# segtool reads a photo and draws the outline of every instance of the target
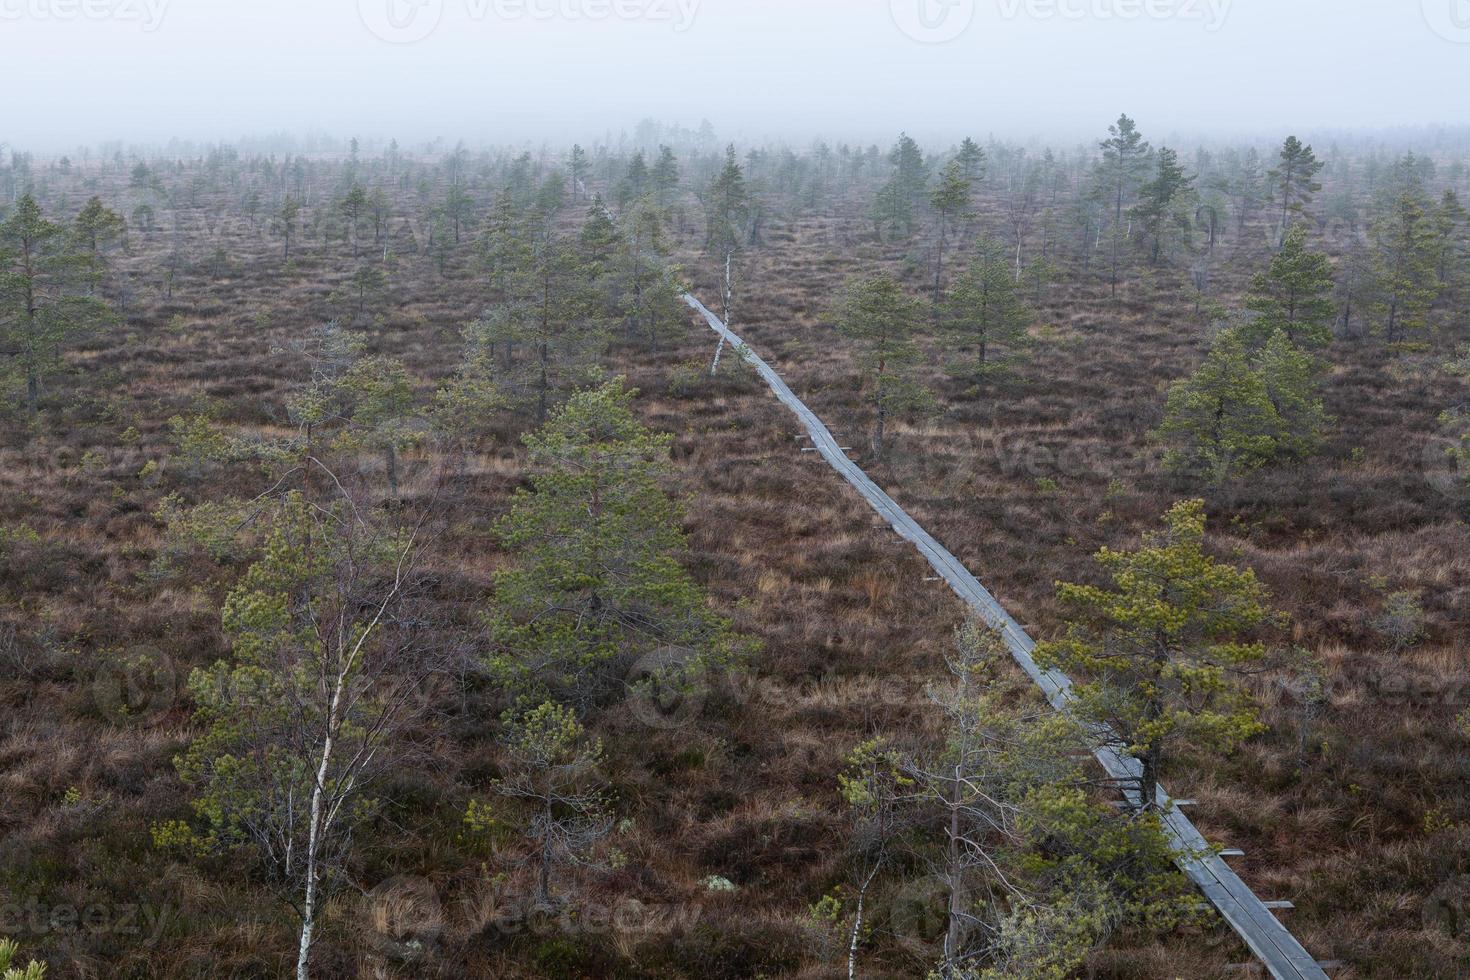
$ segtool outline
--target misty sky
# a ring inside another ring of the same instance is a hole
[[[0,141],[47,152],[105,140],[222,139],[281,132],[421,140],[439,136],[495,143],[596,138],[650,116],[695,127],[707,116],[722,136],[888,140],[901,127],[931,143],[963,134],[1070,139],[1094,136],[1124,109],[1152,136],[1249,133],[1470,122],[1470,0],[0,0],[0,61],[10,82],[0,109]]]

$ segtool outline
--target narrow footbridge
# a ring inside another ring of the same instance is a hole
[[[874,510],[902,537],[912,543],[962,600],[1003,636],[1016,662],[1036,683],[1056,710],[1069,713],[1074,696],[1069,678],[1057,671],[1040,669],[1032,655],[1035,643],[981,583],[853,462],[820,419],[795,396],[784,380],[696,298],[685,294],[685,302],[704,317],[711,329],[738,351],[752,365],[782,403],[802,421],[817,452],[864,497]],[[1277,980],[1328,980],[1322,967],[1275,917],[1270,908],[1290,907],[1288,902],[1265,903],[1256,896],[1217,854],[1162,787],[1158,787],[1158,803],[1180,868],[1197,886]],[[1117,748],[1122,742],[1104,728],[1094,740],[1094,754],[1109,776],[1123,786],[1139,786],[1140,763]],[[1139,792],[1135,789],[1124,791],[1136,805]]]

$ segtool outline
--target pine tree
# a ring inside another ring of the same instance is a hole
[[[1111,589],[1059,582],[1058,599],[1076,610],[1063,638],[1036,646],[1037,663],[1072,674],[1077,711],[1086,720],[1108,724],[1142,768],[1138,802],[1147,810],[1156,806],[1159,771],[1177,745],[1224,751],[1265,728],[1235,677],[1264,661],[1266,646],[1250,636],[1273,621],[1266,590],[1249,569],[1242,570],[1213,560],[1204,550],[1205,508],[1202,500],[1177,503],[1164,517],[1165,530],[1148,535],[1140,549],[1130,552],[1101,549],[1095,560],[1111,581]]]
[[[399,454],[419,443],[422,433],[417,423],[422,418],[415,403],[413,386],[403,363],[391,358],[378,356],[360,359],[342,378],[340,385],[351,404],[350,427],[343,444],[354,448],[380,452],[383,457],[391,501],[400,499],[399,472]]]
[[[561,170],[553,170],[547,176],[538,189],[534,204],[534,210],[543,238],[548,237],[552,232],[555,220],[565,204],[566,176]]]
[[[523,811],[518,822],[534,847],[537,885],[535,902],[538,908],[554,907],[553,874],[558,868],[587,863],[590,851],[613,830],[611,798],[599,770],[603,754],[601,741],[589,735],[571,707],[549,701],[529,709],[509,709],[503,716],[506,775],[495,783],[495,792]],[[471,807],[469,821],[472,826],[487,822],[487,807]]]
[[[1412,191],[1404,190],[1373,226],[1372,233],[1379,255],[1382,289],[1386,306],[1385,339],[1389,344],[1398,343],[1406,337],[1427,330],[1429,314],[1438,291],[1436,264],[1438,245],[1433,225],[1428,216],[1423,200]]]
[[[74,251],[72,235],[61,225],[47,219],[31,194],[22,195],[9,217],[0,223],[0,335],[25,378],[26,405],[35,412],[45,377],[59,364],[62,347],[74,336],[112,321],[114,315],[104,303],[88,295],[89,255]]]
[[[578,247],[579,257],[584,269],[592,281],[596,282],[611,273],[624,246],[623,237],[599,194],[590,208],[579,233]]]
[[[985,176],[986,157],[984,151],[972,138],[966,137],[962,142],[956,157],[962,168],[964,176],[973,183],[983,180]]]
[[[1337,323],[1344,338],[1359,339],[1366,333],[1369,325],[1381,316],[1385,308],[1382,298],[1382,278],[1377,253],[1368,243],[1356,238],[1350,245],[1338,268],[1335,295],[1339,311]],[[1365,325],[1358,328],[1355,323]]]
[[[1318,393],[1320,369],[1312,356],[1297,349],[1283,330],[1278,330],[1269,339],[1255,358],[1254,367],[1260,377],[1268,398],[1279,420],[1279,426],[1276,437],[1277,451],[1300,459],[1315,453],[1322,443],[1322,430],[1326,421],[1323,405]]]
[[[514,284],[515,277],[526,272],[532,252],[531,236],[521,213],[509,189],[504,187],[496,196],[492,209],[484,228],[480,245],[482,262],[488,275],[492,296],[498,303],[507,300]]]
[[[126,223],[122,216],[103,205],[100,199],[95,196],[89,199],[75,220],[74,231],[79,241],[85,248],[89,263],[89,275],[94,282],[101,279],[105,269],[104,252],[117,243],[126,241]]]
[[[1446,332],[1458,333],[1470,314],[1463,301],[1467,284],[1470,280],[1470,215],[1454,190],[1446,188],[1433,214],[1436,245],[1436,267],[1441,308],[1452,320],[1444,325]]]
[[[1111,268],[1111,294],[1116,297],[1119,278],[1119,268],[1124,206],[1129,197],[1142,180],[1146,169],[1150,146],[1142,137],[1133,120],[1124,114],[1109,128],[1110,138],[1101,142],[1102,160],[1100,173],[1113,205],[1113,222]]]
[[[929,167],[917,142],[903,132],[889,155],[892,172],[890,178],[880,189],[874,203],[873,214],[878,233],[881,237],[886,233],[889,238],[907,238],[913,234],[917,209],[923,205],[928,181]]]
[[[441,211],[453,230],[454,242],[457,246],[462,240],[463,229],[473,218],[475,203],[471,196],[462,185],[457,182],[451,185],[446,194]]]
[[[354,183],[338,205],[347,221],[355,256],[357,252],[358,233],[360,221],[369,208],[369,199],[362,187]]]
[[[379,296],[387,290],[388,280],[381,268],[374,264],[368,263],[359,267],[348,280],[349,286],[356,296],[355,313],[358,318],[362,316],[369,298]]]
[[[900,414],[926,407],[930,402],[930,394],[912,378],[912,369],[921,361],[921,351],[913,339],[920,312],[917,303],[898,282],[885,273],[849,284],[839,301],[834,315],[838,331],[854,343],[864,391],[863,398],[874,414],[871,448],[875,458],[883,455],[889,421]]]
[[[973,622],[957,631],[950,681],[929,686],[929,695],[946,727],[941,749],[906,755],[876,740],[859,746],[837,781],[855,818],[852,889],[855,900],[848,936],[849,977],[856,977],[856,955],[864,930],[864,899],[878,876],[894,874],[910,862],[897,859],[910,852],[930,868],[938,891],[917,910],[898,905],[889,915],[939,920],[942,946],[934,951],[934,976],[987,980],[1055,980],[1072,975],[1119,925],[1164,932],[1186,920],[1197,896],[1172,865],[1169,843],[1157,818],[1123,813],[1088,794],[1078,757],[1086,747],[1080,726],[1025,697],[1013,676],[1003,637]],[[823,910],[843,914],[849,892],[842,892],[823,903]]]
[[[930,198],[930,203],[936,217],[937,235],[933,292],[933,303],[937,315],[942,297],[942,281],[944,262],[950,232],[964,216],[970,207],[972,182],[965,174],[963,164],[958,160],[950,162],[941,174],[939,181]]]
[[[1229,180],[1229,188],[1235,204],[1238,234],[1243,234],[1248,223],[1262,203],[1263,192],[1265,178],[1259,153],[1253,146],[1243,154]]]
[[[1019,296],[1019,285],[1012,274],[1006,246],[987,236],[976,243],[974,256],[968,268],[953,284],[945,307],[943,324],[956,348],[969,353],[974,360],[969,370],[976,383],[983,380],[1001,358],[1015,358],[1024,344],[1027,330],[1035,318]]]
[[[534,471],[529,488],[516,493],[510,513],[497,524],[497,534],[516,559],[514,567],[496,575],[491,625],[493,671],[510,680],[564,691],[583,700],[607,693],[611,666],[663,645],[688,649],[697,663],[724,662],[734,650],[727,623],[711,612],[706,597],[679,563],[685,549],[682,506],[659,485],[668,471],[669,436],[651,433],[634,418],[631,407],[634,394],[618,379],[575,394],[538,431],[525,437]]]
[[[590,166],[586,152],[578,143],[571,148],[568,164],[568,171],[571,181],[574,201],[579,201],[585,192],[585,181],[590,172]]]
[[[620,209],[626,208],[629,202],[642,198],[649,191],[650,181],[650,172],[643,154],[640,150],[633,155],[618,189],[618,204]]]
[[[650,180],[657,197],[657,202],[662,209],[668,207],[672,194],[680,184],[680,173],[678,161],[672,149],[667,146],[660,146],[660,156],[650,172]]]
[[[646,199],[633,205],[625,216],[623,246],[619,253],[613,278],[617,280],[621,301],[618,313],[625,320],[628,336],[640,339],[655,350],[668,340],[674,329],[685,321],[687,309],[681,298],[683,292],[677,274],[666,265],[667,244],[663,227],[663,213],[654,201]]]
[[[482,337],[473,323],[464,329],[465,341],[464,353],[455,375],[439,386],[428,416],[436,432],[458,444],[463,450],[474,451],[496,428],[501,414],[510,401],[501,386],[494,364],[494,351]]]
[[[1307,248],[1305,229],[1299,226],[1290,230],[1267,270],[1255,276],[1246,306],[1258,316],[1245,330],[1245,340],[1251,346],[1259,346],[1279,330],[1292,342],[1311,348],[1325,347],[1329,343],[1331,323],[1336,312],[1331,296],[1334,286],[1332,265],[1328,257]]]
[[[737,159],[734,144],[727,146],[725,165],[710,187],[706,202],[707,213],[706,250],[717,257],[723,258],[739,250],[743,239],[741,230],[748,216],[750,203],[744,172]]]
[[[1302,214],[1322,185],[1315,179],[1325,165],[1317,159],[1311,146],[1304,144],[1295,136],[1289,136],[1284,142],[1280,152],[1277,167],[1269,171],[1268,177],[1271,182],[1273,196],[1281,205],[1279,241],[1284,242],[1292,214]]]
[[[538,248],[532,257],[527,277],[527,299],[520,309],[524,344],[530,349],[531,359],[522,375],[523,385],[533,393],[538,423],[546,421],[555,396],[581,382],[607,343],[606,320],[595,310],[585,270],[575,249],[553,240]]]
[[[299,217],[301,210],[301,205],[294,199],[288,196],[284,200],[274,216],[274,227],[283,240],[283,261],[289,262],[291,253],[291,245],[297,231]]]
[[[1221,483],[1239,471],[1257,468],[1277,456],[1282,425],[1262,378],[1253,365],[1238,333],[1226,330],[1219,335],[1201,367],[1187,379],[1174,382],[1169,390],[1163,422],[1155,435],[1170,447],[1164,461],[1170,469],[1201,473],[1212,482]]]
[[[1177,235],[1187,243],[1192,226],[1193,214],[1194,177],[1187,175],[1179,164],[1176,151],[1162,146],[1156,156],[1155,176],[1139,188],[1139,201],[1130,213],[1139,220],[1145,238],[1151,240],[1151,260],[1155,265],[1162,260],[1170,233]]]

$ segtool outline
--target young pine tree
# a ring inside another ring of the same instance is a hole
[[[1139,201],[1130,212],[1139,222],[1143,236],[1150,244],[1150,259],[1153,264],[1159,264],[1168,252],[1171,242],[1177,239],[1187,246],[1193,222],[1195,193],[1193,176],[1188,175],[1178,162],[1177,151],[1161,146],[1156,156],[1155,176],[1139,188]]]
[[[837,330],[854,344],[863,386],[863,398],[874,414],[870,444],[875,458],[883,455],[890,421],[900,415],[925,408],[932,401],[929,393],[912,378],[912,370],[921,361],[921,351],[913,337],[920,315],[919,305],[896,280],[884,273],[849,284],[834,312]]]
[[[588,285],[587,267],[579,250],[559,241],[549,241],[535,250],[522,280],[525,300],[511,311],[518,323],[522,346],[531,356],[520,364],[514,379],[534,402],[537,423],[545,422],[556,398],[584,379],[607,343],[606,320],[596,308],[595,297]]]
[[[301,206],[296,200],[288,196],[283,201],[273,217],[273,224],[276,231],[281,237],[283,242],[283,261],[289,262],[291,255],[291,247],[298,230]]]
[[[123,217],[105,206],[97,196],[89,199],[74,221],[74,232],[88,259],[88,275],[93,283],[100,281],[105,272],[105,254],[112,247],[120,243],[125,244],[127,226]]]
[[[918,209],[923,206],[929,171],[929,165],[916,141],[903,132],[888,156],[892,168],[889,178],[882,186],[875,197],[871,212],[878,237],[893,240],[907,239],[913,234]]]
[[[965,272],[957,278],[951,288],[942,322],[954,346],[972,359],[967,370],[979,384],[1004,360],[1017,358],[1026,341],[1026,333],[1035,318],[1020,296],[1021,286],[1013,275],[1006,245],[987,237],[976,243],[974,256]]]
[[[973,183],[985,179],[986,157],[984,150],[970,137],[966,137],[962,142],[956,157],[960,164],[965,177]]]
[[[528,710],[511,709],[501,717],[504,728],[505,776],[495,784],[496,794],[520,811],[517,822],[533,846],[536,871],[536,907],[554,907],[558,902],[552,886],[556,870],[589,863],[593,848],[612,831],[613,823],[610,797],[599,769],[602,759],[602,743],[588,734],[571,707],[548,701]],[[486,815],[484,807],[472,808],[472,823]]]
[[[1320,367],[1311,355],[1296,348],[1283,331],[1278,330],[1254,357],[1254,367],[1260,377],[1267,396],[1279,421],[1276,444],[1278,454],[1302,460],[1318,451],[1322,442],[1322,430],[1326,422],[1323,404],[1318,394]]]
[[[1296,136],[1289,136],[1284,142],[1279,154],[1278,165],[1267,173],[1273,197],[1280,204],[1279,241],[1284,242],[1293,214],[1302,214],[1322,185],[1316,179],[1325,164],[1316,158],[1312,147],[1302,143]]]
[[[1373,226],[1372,235],[1378,250],[1379,277],[1386,311],[1384,338],[1387,343],[1394,344],[1428,330],[1430,312],[1439,289],[1436,267],[1439,247],[1435,229],[1421,197],[1408,189],[1395,198],[1392,204]]]
[[[1284,332],[1288,341],[1309,348],[1324,348],[1331,339],[1331,325],[1336,315],[1336,307],[1331,298],[1334,286],[1332,265],[1328,257],[1307,248],[1305,228],[1298,226],[1289,230],[1280,249],[1272,258],[1269,268],[1255,277],[1246,304],[1247,308],[1257,314],[1257,318],[1245,327],[1245,341],[1252,347],[1258,347],[1278,331]]]
[[[661,146],[659,157],[650,172],[650,180],[659,208],[665,208],[669,206],[673,194],[680,182],[680,171],[678,161],[672,149],[667,146]]]
[[[1163,423],[1154,435],[1168,446],[1164,464],[1173,470],[1200,474],[1211,483],[1222,483],[1241,471],[1253,469],[1272,461],[1280,450],[1282,422],[1273,405],[1269,391],[1237,332],[1225,331],[1220,334],[1202,365],[1188,378],[1174,382],[1169,391]]]
[[[1164,530],[1146,536],[1143,547],[1127,553],[1104,548],[1095,558],[1112,582],[1111,588],[1059,582],[1059,598],[1076,611],[1062,639],[1037,645],[1037,663],[1069,673],[1075,682],[1078,715],[1089,721],[1106,723],[1141,767],[1138,803],[1146,810],[1157,806],[1159,771],[1175,749],[1184,744],[1199,750],[1225,751],[1263,729],[1256,712],[1237,679],[1266,659],[1266,647],[1251,636],[1274,620],[1266,590],[1252,572],[1214,561],[1204,549],[1205,510],[1203,500],[1178,502],[1164,517]]]
[[[75,251],[71,234],[61,225],[47,219],[31,194],[22,195],[8,218],[0,223],[0,340],[24,377],[26,404],[34,412],[38,405],[44,380],[59,362],[61,349],[72,337],[111,321],[113,312],[103,303],[90,295],[87,272],[91,262],[88,254]]]
[[[965,173],[963,164],[958,159],[950,162],[940,175],[939,183],[931,195],[930,203],[936,219],[935,270],[933,288],[933,303],[937,317],[941,303],[944,262],[950,237],[970,207],[972,180]]]
[[[1112,296],[1116,296],[1119,279],[1120,254],[1123,231],[1124,206],[1144,178],[1151,149],[1138,130],[1134,120],[1123,114],[1109,129],[1110,137],[1099,144],[1102,154],[1099,175],[1113,209],[1110,283]]]
[[[494,649],[489,665],[502,677],[568,693],[583,701],[607,692],[613,666],[663,645],[691,650],[693,662],[721,662],[734,650],[727,623],[711,611],[704,593],[679,564],[685,548],[681,505],[659,485],[668,470],[669,436],[650,433],[631,413],[632,393],[618,380],[574,394],[541,429],[525,438],[535,470],[528,488],[515,495],[510,512],[497,525],[497,534],[516,559],[514,567],[496,575],[494,601],[489,620]]]
[[[418,444],[424,434],[411,380],[404,365],[398,360],[381,356],[363,358],[353,365],[339,383],[350,406],[350,424],[339,444],[343,448],[381,453],[391,501],[400,500],[400,454]]]
[[[733,144],[727,147],[725,165],[710,186],[706,196],[707,223],[706,234],[706,251],[721,260],[739,250],[744,239],[743,227],[749,215],[751,203],[743,169],[737,158],[735,148]]]
[[[590,174],[590,164],[586,151],[579,144],[575,144],[571,149],[568,160],[568,173],[572,186],[573,202],[580,201],[585,193],[585,180]]]

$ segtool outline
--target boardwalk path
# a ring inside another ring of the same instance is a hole
[[[846,454],[820,419],[796,397],[780,376],[692,295],[683,297],[725,341],[738,348],[776,395],[803,423],[817,452],[845,478],[898,534],[910,542],[971,608],[1002,634],[1016,660],[1058,711],[1068,712],[1073,696],[1069,679],[1059,672],[1042,670],[1031,656],[1035,642],[966,568],[889,497]],[[1274,976],[1281,980],[1328,979],[1316,961],[1213,850],[1160,786],[1158,797],[1179,865]],[[1094,753],[1110,777],[1137,785],[1140,767],[1137,760],[1101,743]]]

